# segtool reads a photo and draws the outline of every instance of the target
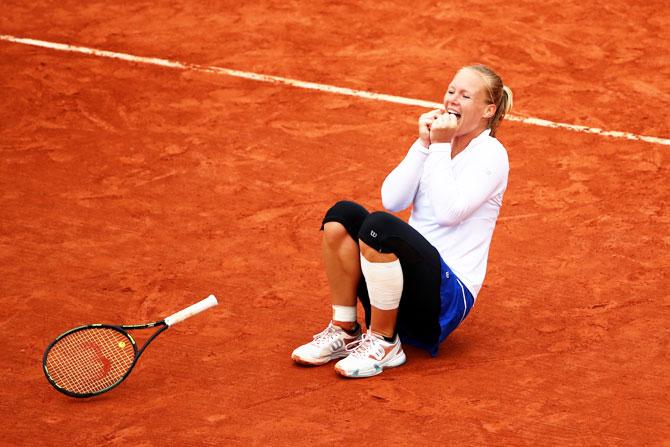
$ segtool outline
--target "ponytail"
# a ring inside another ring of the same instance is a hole
[[[513,97],[512,90],[507,86],[503,85],[502,90],[499,101],[496,105],[496,111],[494,115],[490,118],[489,122],[489,126],[491,130],[490,135],[494,137],[498,127],[500,123],[504,118],[505,115],[512,109],[513,103]]]

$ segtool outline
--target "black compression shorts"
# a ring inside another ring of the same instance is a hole
[[[396,331],[422,344],[430,345],[436,343],[440,334],[440,327],[439,323],[441,266],[439,252],[423,236],[407,223],[391,214],[384,212],[369,212],[356,202],[340,201],[328,210],[321,225],[330,222],[337,222],[343,225],[356,244],[361,239],[365,244],[382,253],[393,253],[398,257],[403,271],[403,290],[400,303]],[[365,279],[362,274],[356,293],[365,311],[366,326],[370,326],[370,302]]]

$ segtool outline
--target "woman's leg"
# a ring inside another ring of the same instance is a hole
[[[332,323],[348,331],[354,329],[357,320],[351,318],[347,308],[354,308],[353,313],[355,318],[355,311],[358,285],[361,275],[359,252],[359,247],[347,232],[346,228],[339,222],[332,221],[324,223],[322,250],[326,274],[331,294],[332,303],[334,307]],[[335,309],[344,311],[344,316],[340,316]]]
[[[359,244],[361,252],[361,266],[368,292],[371,312],[369,330],[346,358],[336,363],[335,370],[345,377],[370,377],[381,373],[384,369],[401,365],[405,362],[406,358],[398,336],[398,327],[409,328],[431,338],[439,336],[439,312],[440,260],[438,251],[419,233],[407,223],[389,213],[377,212],[368,215],[359,231]]]
[[[388,338],[394,338],[398,312],[398,308],[402,291],[402,270],[395,272],[395,276],[400,275],[400,290],[397,290],[396,284],[397,303],[384,309],[375,306],[374,299],[371,293],[371,321],[370,328],[374,328],[373,332]],[[380,253],[363,242],[359,240],[360,248],[360,255],[371,264],[384,264],[383,268],[389,270],[393,263],[398,262],[398,257],[392,253]],[[394,272],[389,272],[393,276]],[[371,284],[369,280],[367,284]]]
[[[323,220],[322,228],[324,232],[322,246],[324,261],[333,304],[333,317],[326,329],[314,336],[312,341],[295,349],[292,354],[292,358],[296,363],[311,365],[320,365],[347,355],[346,345],[359,339],[361,335],[361,327],[357,324],[356,305],[357,290],[361,289],[362,280],[360,266],[360,254],[357,243],[357,235],[361,225],[369,213],[361,206],[353,202],[338,202],[328,210]]]
[[[331,299],[333,306],[333,323],[346,330],[352,330],[357,326],[356,321],[357,290],[359,289],[361,280],[360,254],[358,244],[358,232],[365,219],[369,214],[365,208],[354,202],[340,201],[328,210],[323,220],[323,239],[322,246],[325,268],[331,294]]]
[[[374,331],[388,337],[397,333],[399,329],[406,333],[410,333],[416,338],[423,341],[436,340],[439,333],[439,324],[441,269],[439,253],[426,239],[406,222],[388,213],[382,212],[374,212],[367,217],[359,232],[359,243],[363,257],[373,264],[390,266],[395,260],[396,264],[392,270],[402,275],[402,292],[399,304],[393,311],[380,309],[371,305],[371,326]],[[388,279],[379,287],[392,289],[397,287],[397,283]],[[368,290],[376,288],[366,279]],[[392,303],[397,301],[386,297],[381,300]]]

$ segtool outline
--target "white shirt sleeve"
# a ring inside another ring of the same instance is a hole
[[[384,208],[392,212],[399,212],[409,207],[412,203],[416,194],[423,171],[424,162],[428,158],[429,150],[423,146],[418,139],[410,148],[406,156],[401,162],[386,178],[381,189],[382,203]]]
[[[438,224],[450,226],[455,225],[467,218],[485,202],[492,197],[494,193],[506,179],[507,163],[505,153],[494,151],[483,153],[477,163],[472,163],[456,178],[452,170],[451,145],[444,142],[430,145],[431,161],[430,194],[434,213]]]

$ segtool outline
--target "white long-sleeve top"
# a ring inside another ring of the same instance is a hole
[[[487,129],[471,141],[467,147],[451,159],[451,143],[433,143],[428,150],[418,140],[412,145],[405,158],[386,178],[381,189],[383,207],[392,212],[402,211],[413,204],[409,224],[425,237],[438,251],[441,257],[476,298],[485,276],[491,239],[507,185],[509,166],[507,153],[503,145]]]

